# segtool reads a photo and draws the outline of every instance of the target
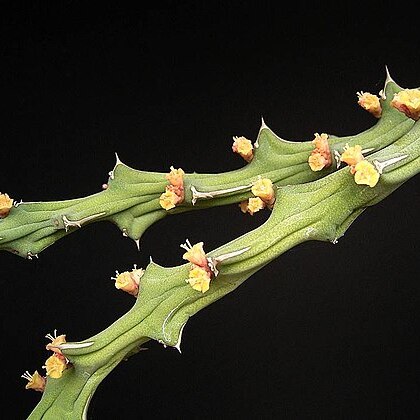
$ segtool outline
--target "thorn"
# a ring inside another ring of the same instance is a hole
[[[152,258],[152,256],[149,257],[150,263],[154,263],[154,262]]]
[[[72,349],[77,349],[82,348],[89,347],[95,343],[93,342],[87,342],[83,343],[64,343],[60,345],[57,345],[56,347],[61,350]]]
[[[244,248],[236,251],[232,251],[232,252],[220,255],[217,257],[208,257],[207,259],[210,270],[212,271],[215,277],[217,277],[219,273],[219,270],[217,269],[217,265],[222,262],[226,260],[240,255],[246,252],[250,249],[250,247],[246,247]]]
[[[94,214],[86,217],[79,220],[72,221],[67,218],[66,215],[62,215],[62,219],[64,226],[65,231],[68,232],[68,228],[71,227],[77,227],[81,228],[83,223],[84,223],[102,216],[106,214],[106,212],[102,212],[100,213]]]
[[[391,77],[387,64],[385,67],[386,75],[386,79],[384,84],[384,88],[381,90],[380,94],[381,98],[385,100],[386,98],[386,88],[387,84],[392,82],[398,85],[393,79],[392,76]]]
[[[114,172],[116,168],[119,164],[123,164],[124,165],[122,161],[120,159],[116,151],[115,154],[116,162],[114,166],[114,167],[108,174],[111,180],[115,179],[114,178]]]
[[[261,115],[261,125],[260,130],[267,128],[268,128],[268,127],[265,122],[263,117]]]
[[[361,153],[364,155],[369,153],[375,150],[374,148],[369,148],[361,150]]]
[[[222,190],[218,190],[209,192],[201,192],[196,189],[194,185],[191,185],[190,189],[192,192],[193,196],[192,201],[191,201],[194,206],[198,199],[210,199],[216,196],[219,196],[236,192],[245,191],[249,190],[252,188],[253,184],[249,184],[249,185],[240,186]]]
[[[387,167],[392,165],[398,162],[407,158],[409,156],[407,155],[403,155],[398,157],[397,157],[386,160],[382,162],[380,162],[376,160],[373,161],[374,166],[375,166],[379,173],[380,174],[382,174],[384,169]]]
[[[181,347],[182,336],[184,328],[186,324],[185,322],[181,327],[177,343],[174,345],[174,349],[175,347],[181,355],[182,354]]]
[[[388,83],[393,82],[394,82],[393,78],[392,78],[387,65],[385,65],[386,76],[385,85],[385,87]]]
[[[139,252],[140,250],[140,239],[134,239],[134,241],[138,250]]]
[[[124,229],[123,227],[122,232],[123,237],[128,237],[127,229],[125,227]]]
[[[117,153],[118,152],[115,152],[116,162],[115,166],[120,165],[118,164],[123,164],[123,163],[120,159]]]

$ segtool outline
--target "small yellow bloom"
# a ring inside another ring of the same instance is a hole
[[[128,293],[134,296],[138,295],[140,279],[144,275],[144,270],[135,268],[130,272],[126,271],[117,275],[115,279],[115,287]]]
[[[170,173],[166,175],[166,179],[170,182],[171,185],[178,187],[183,187],[183,178],[185,174],[185,173],[181,168],[177,169],[176,169],[172,166],[169,168],[171,169]]]
[[[354,175],[356,184],[363,184],[371,186],[369,187],[373,187],[378,183],[380,175],[376,168],[371,163],[366,160],[363,160],[355,165],[354,170],[355,171]]]
[[[360,145],[357,145],[350,147],[347,143],[345,147],[344,146],[344,151],[341,156],[341,161],[345,162],[346,163],[350,166],[356,165],[358,163],[364,159],[362,152],[362,149]]]
[[[312,171],[319,171],[323,169],[323,168],[327,166],[328,162],[327,160],[321,153],[317,152],[310,155],[309,159],[308,157],[308,162],[310,167]]]
[[[382,111],[382,110],[380,102],[379,97],[370,93],[366,92],[357,92],[358,100],[358,104],[377,118],[381,117]]]
[[[31,375],[27,370],[23,375],[21,375],[22,378],[27,379],[28,383],[26,384],[25,389],[32,389],[36,391],[43,392],[45,388],[46,380],[45,378],[36,371]]]
[[[47,376],[49,376],[52,378],[57,379],[61,377],[63,373],[63,372],[67,367],[67,362],[64,356],[59,356],[61,355],[54,354],[47,359],[45,363],[45,366],[43,366],[46,370]]]
[[[247,211],[252,215],[260,210],[264,209],[266,205],[264,201],[261,198],[257,197],[253,197],[248,199]]]
[[[393,100],[391,101],[391,105],[400,111],[404,113],[407,117],[411,118],[416,121],[420,118],[420,89],[405,89],[395,94]]]
[[[159,202],[162,208],[166,209],[164,210],[169,210],[175,207],[179,202],[179,196],[173,191],[167,188],[165,192],[166,193],[161,194]]]
[[[256,181],[253,185],[251,190],[253,194],[257,197],[261,198],[265,203],[269,205],[273,204],[273,203],[275,199],[275,195],[273,185],[270,179],[264,178]]]
[[[50,334],[47,334],[46,337],[47,338],[51,340],[51,343],[50,343],[46,345],[46,349],[54,352],[58,354],[62,354],[60,349],[56,346],[60,346],[62,344],[66,343],[66,335],[61,335],[57,336],[56,334],[57,332],[58,331],[54,330],[54,335]]]
[[[252,142],[248,139],[242,136],[238,137],[234,136],[233,138],[234,142],[232,146],[232,148],[233,152],[237,153],[248,162],[252,161],[253,155],[253,147]]]
[[[11,209],[13,205],[13,199],[11,199],[6,193],[2,194],[0,191],[0,218],[5,218],[9,214]]]
[[[208,263],[203,248],[203,242],[198,242],[200,243],[195,244],[192,246],[188,247],[188,245],[182,246],[183,248],[187,250],[187,252],[183,254],[183,259],[184,259],[198,266],[203,267],[208,267]]]
[[[210,273],[204,269],[195,265],[189,272],[189,279],[186,279],[186,282],[190,284],[193,289],[205,293],[209,288],[211,278]]]

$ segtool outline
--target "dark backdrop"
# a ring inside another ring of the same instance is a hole
[[[98,192],[114,164],[114,151],[128,166],[167,173],[170,165],[197,172],[218,172],[242,167],[242,161],[231,152],[232,135],[257,136],[261,115],[276,133],[291,140],[312,140],[314,131],[344,135],[357,133],[375,124],[374,118],[357,106],[356,91],[378,92],[384,84],[386,64],[399,84],[406,88],[420,85],[420,48],[417,23],[409,6],[378,4],[377,11],[353,10],[344,5],[323,8],[297,1],[277,7],[265,2],[251,8],[244,2],[150,2],[134,9],[114,2],[33,1],[26,5],[3,0],[1,8],[1,150],[0,190],[27,201],[69,199]],[[420,370],[418,244],[419,178],[415,178],[359,218],[337,245],[313,242],[293,248],[249,279],[238,290],[195,315],[184,330],[182,354],[152,342],[148,350],[117,367],[97,390],[90,407],[90,419],[182,418],[401,419],[419,418]],[[117,271],[147,264],[150,254],[160,265],[182,264],[180,245],[186,238],[212,249],[259,225],[267,216],[266,212],[247,218],[234,205],[169,217],[152,226],[143,236],[141,252],[110,223],[91,224],[45,250],[38,260],[26,261],[8,253],[0,253],[2,296],[2,396],[6,398],[6,418],[25,419],[40,397],[37,393],[24,390],[23,371],[40,369],[46,358],[44,335],[55,328],[72,340],[82,340],[102,330],[130,308],[132,297],[116,291],[110,278]]]

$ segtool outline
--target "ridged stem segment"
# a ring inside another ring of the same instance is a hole
[[[77,230],[87,224],[99,221],[109,221],[116,224],[124,234],[137,242],[145,230],[152,224],[169,214],[177,213],[214,206],[218,206],[241,202],[251,196],[251,186],[260,177],[270,179],[275,186],[305,183],[324,177],[337,169],[336,161],[327,169],[315,172],[311,170],[308,164],[308,158],[313,148],[312,141],[300,142],[289,142],[278,137],[263,123],[258,135],[254,157],[250,163],[238,170],[217,174],[186,174],[184,181],[185,200],[168,212],[160,206],[159,199],[167,184],[166,174],[134,170],[125,165],[118,159],[115,168],[111,171],[106,190],[84,198],[57,202],[40,202],[22,203],[12,208],[9,215],[0,221],[0,250],[6,250],[26,258],[31,258],[64,236]],[[374,126],[358,135],[343,137],[328,136],[332,157],[343,152],[345,146],[361,145],[364,150],[378,151],[406,134],[412,127],[415,122],[389,105],[394,94],[402,89],[392,81],[388,79],[384,88],[385,98],[381,99],[382,116]]]
[[[48,379],[47,386],[41,401],[29,417],[31,419],[68,419],[83,418],[92,395],[97,386],[120,361],[138,350],[143,343],[150,339],[157,340],[165,345],[180,348],[183,329],[189,318],[200,310],[234,290],[255,272],[289,249],[304,241],[315,240],[335,242],[365,208],[378,203],[406,181],[420,172],[420,121],[412,124],[410,129],[368,157],[369,162],[379,164],[383,169],[378,183],[373,187],[356,184],[353,175],[347,166],[325,177],[305,184],[278,187],[276,203],[268,220],[258,228],[207,254],[208,258],[216,259],[221,255],[233,254],[218,266],[219,273],[211,282],[209,289],[205,294],[194,290],[186,282],[191,264],[184,264],[176,267],[166,268],[151,262],[140,281],[139,295],[132,309],[102,332],[82,342],[64,344],[61,349],[72,365],[60,379]]]

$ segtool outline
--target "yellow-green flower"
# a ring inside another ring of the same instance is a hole
[[[202,268],[195,265],[189,272],[189,278],[185,281],[190,284],[193,289],[204,293],[209,290],[210,283],[211,279],[211,276],[209,272]]]
[[[369,187],[373,187],[378,183],[380,175],[376,168],[371,163],[366,160],[362,160],[354,166],[354,179],[357,184],[363,184],[371,186]]]

